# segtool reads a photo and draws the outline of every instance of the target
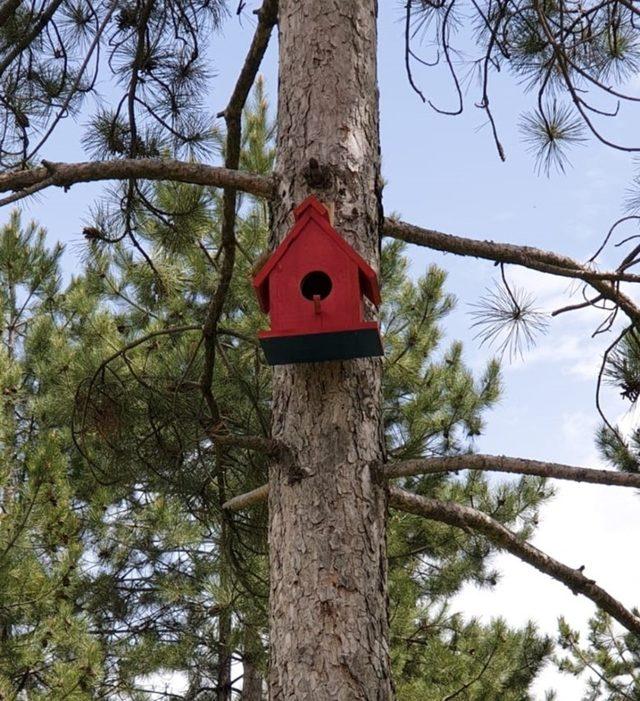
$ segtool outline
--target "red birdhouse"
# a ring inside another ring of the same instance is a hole
[[[295,225],[254,278],[253,283],[262,310],[270,315],[271,330],[259,333],[259,338],[269,365],[346,359],[382,355],[383,351],[377,323],[365,321],[363,301],[365,296],[377,307],[381,301],[376,273],[331,226],[326,208],[313,196],[308,198],[294,210]]]

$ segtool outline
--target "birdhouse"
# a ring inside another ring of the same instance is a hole
[[[377,323],[364,320],[364,296],[377,307],[381,301],[376,273],[332,227],[327,210],[314,196],[308,198],[294,210],[295,225],[252,281],[262,310],[270,315],[271,329],[260,333],[259,339],[268,363],[272,365],[347,359],[382,355],[383,351]]]

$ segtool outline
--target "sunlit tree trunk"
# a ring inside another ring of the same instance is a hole
[[[381,421],[381,365],[379,359],[278,367],[274,374],[273,434],[292,450],[294,467],[285,462],[273,466],[270,482],[270,701],[390,699],[392,695],[388,654],[385,533],[386,495],[372,468],[383,456]],[[292,223],[292,208],[311,193],[335,207],[335,226],[375,269],[379,264],[380,192],[375,0],[280,0],[279,19],[280,59],[277,158],[280,197],[274,213],[274,243],[281,241]]]

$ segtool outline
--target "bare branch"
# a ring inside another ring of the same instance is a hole
[[[220,411],[211,390],[215,361],[215,351],[216,331],[222,312],[234,270],[236,241],[235,230],[237,203],[237,188],[232,183],[224,187],[222,209],[221,244],[223,255],[218,286],[209,303],[203,329],[204,350],[205,354],[201,382],[202,393],[209,408],[214,423],[220,423]],[[227,107],[223,113],[227,129],[225,149],[225,168],[235,171],[239,167],[241,151],[242,112],[268,45],[272,30],[277,20],[277,0],[265,0],[259,12],[259,20],[249,50]]]
[[[604,485],[640,488],[640,474],[627,473],[608,470],[591,469],[528,459],[480,454],[468,454],[401,461],[387,465],[385,469],[386,476],[390,479],[412,476],[422,474],[434,474],[467,470],[486,471],[530,475],[549,478]]]
[[[509,552],[544,573],[564,584],[576,594],[582,594],[610,615],[628,630],[636,634],[640,634],[640,619],[594,582],[585,576],[580,569],[574,569],[552,558],[532,545],[519,539],[517,535],[494,519],[475,509],[452,502],[441,501],[415,495],[393,486],[389,488],[390,504],[393,508],[441,522],[467,531],[471,529],[483,534],[498,548]]]
[[[569,257],[532,247],[461,237],[415,226],[407,223],[391,219],[385,219],[383,231],[387,236],[433,249],[458,255],[475,257],[502,263],[514,264],[548,274],[582,280],[590,284],[604,298],[611,300],[635,322],[640,324],[640,308],[612,283],[625,282],[640,282],[640,276],[617,272],[598,272],[591,270]]]
[[[223,509],[230,511],[239,511],[254,506],[267,500],[270,485],[266,484],[249,492],[232,498],[223,504]]]
[[[434,474],[467,470],[489,471],[516,474],[522,474],[594,484],[640,488],[640,474],[634,474],[592,469],[526,459],[478,454],[427,458],[419,460],[409,460],[392,463],[386,466],[384,472],[386,478],[395,479],[423,474]],[[221,440],[226,445],[258,450],[270,454],[276,454],[282,447],[279,442],[269,438],[227,435],[221,436],[212,435],[213,440]],[[241,510],[268,499],[268,484],[248,494],[254,495],[248,502],[243,500],[246,495],[239,497],[238,506],[225,506],[232,510]]]
[[[529,246],[522,246],[506,243],[462,237],[416,226],[405,222],[385,218],[384,227],[384,234],[390,237],[444,252],[457,255],[481,258],[497,262],[517,265],[546,273],[584,280],[588,282],[595,281],[640,282],[640,275],[621,273],[617,271],[605,272],[594,271],[567,256]]]
[[[47,187],[58,186],[67,188],[75,183],[92,182],[110,180],[124,180],[135,178],[150,180],[169,180],[214,187],[230,187],[257,196],[270,199],[275,196],[274,181],[272,177],[231,169],[169,159],[124,159],[118,160],[71,163],[61,163],[43,162],[44,166],[0,174],[0,192],[19,192],[46,183]]]

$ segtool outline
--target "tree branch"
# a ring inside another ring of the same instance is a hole
[[[150,180],[169,180],[214,187],[230,187],[257,196],[269,199],[275,197],[275,185],[272,177],[231,169],[169,159],[123,159],[117,160],[73,163],[55,163],[43,161],[44,166],[0,174],[0,192],[28,190],[44,183],[46,187],[55,186],[68,187],[77,183],[111,180],[124,180],[135,178]]]
[[[582,280],[586,282],[599,292],[601,296],[614,302],[636,323],[640,323],[640,310],[631,299],[617,289],[612,282],[640,282],[640,276],[617,272],[598,272],[591,270],[569,257],[532,247],[474,239],[456,236],[391,219],[384,219],[383,233],[387,236],[440,251],[458,255],[475,257],[498,262],[517,265],[548,274]]]
[[[269,485],[266,484],[247,493],[234,497],[223,504],[223,509],[230,511],[239,511],[266,501],[268,497]]]
[[[389,489],[390,506],[403,511],[445,523],[467,531],[471,529],[483,534],[498,548],[509,552],[544,573],[564,584],[576,594],[581,594],[585,596],[610,615],[628,630],[640,636],[640,619],[589,578],[585,577],[581,570],[571,568],[549,556],[532,545],[519,539],[517,535],[494,519],[475,509],[452,502],[441,501],[415,495],[391,485]]]
[[[220,412],[211,390],[215,363],[215,352],[216,330],[221,316],[234,269],[236,241],[235,230],[237,203],[237,188],[230,183],[224,187],[222,208],[221,243],[223,255],[218,286],[211,298],[203,326],[204,360],[201,382],[202,392],[215,424],[220,422]],[[239,167],[242,143],[242,112],[269,42],[272,30],[277,20],[277,0],[265,0],[259,12],[259,21],[241,71],[226,109],[223,113],[227,130],[225,146],[225,165],[227,169],[235,171]]]
[[[387,478],[392,479],[423,474],[434,474],[467,470],[488,471],[539,476],[549,478],[604,485],[640,488],[640,474],[585,468],[528,459],[478,454],[459,455],[400,461],[385,466],[385,474]]]

